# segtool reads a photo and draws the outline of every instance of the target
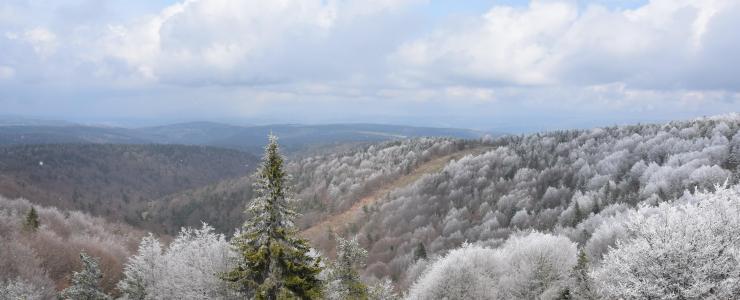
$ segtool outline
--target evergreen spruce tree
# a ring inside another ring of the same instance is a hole
[[[414,260],[425,259],[427,258],[427,253],[423,243],[419,242],[417,246],[414,251]]]
[[[733,142],[730,146],[729,156],[728,156],[726,165],[725,168],[731,170],[735,170],[739,165],[740,167],[740,145],[738,145],[734,143]]]
[[[61,292],[60,296],[62,299],[79,300],[107,300],[111,298],[103,292],[100,286],[100,281],[102,278],[102,273],[99,268],[98,263],[95,259],[83,252],[80,255],[83,266],[83,270],[76,272],[72,275],[72,284],[66,289]]]
[[[337,236],[337,254],[336,261],[332,263],[329,272],[327,298],[331,300],[351,299],[355,299],[359,300],[368,299],[368,288],[361,280],[358,272],[356,269],[364,265],[367,258],[367,251],[361,247],[356,239],[347,240]]]
[[[33,206],[32,206],[28,213],[27,214],[23,224],[25,229],[30,231],[34,231],[35,232],[38,228],[40,224],[39,219],[37,212]]]
[[[588,258],[584,250],[581,249],[578,256],[577,262],[573,270],[574,285],[571,292],[572,296],[576,299],[597,299],[589,274],[589,265]]]
[[[575,200],[574,203],[575,214],[574,218],[573,227],[574,227],[580,223],[584,218],[584,215],[577,200]]]
[[[291,208],[292,201],[287,183],[287,176],[283,166],[284,160],[280,154],[276,136],[270,135],[261,166],[256,172],[254,188],[256,196],[247,209],[247,219],[239,236],[235,237],[232,243],[238,254],[237,266],[233,270],[221,275],[223,279],[232,283],[237,290],[257,299],[283,299],[287,298],[316,299],[322,297],[322,283],[317,277],[321,271],[320,260],[309,255],[310,248],[306,240],[297,237],[297,230],[293,222],[296,214]]]

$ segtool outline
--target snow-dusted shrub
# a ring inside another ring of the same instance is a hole
[[[657,213],[647,214],[639,212],[632,213],[626,224],[626,238],[617,241],[616,247],[606,254],[600,267],[592,274],[604,299],[737,299],[740,295],[740,193],[737,188],[718,187],[715,193],[701,192],[696,194],[689,204],[673,204],[663,203],[658,206]]]

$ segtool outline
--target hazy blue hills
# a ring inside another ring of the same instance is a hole
[[[285,124],[254,126],[241,126],[211,122],[191,122],[152,127],[130,128],[73,124],[69,123],[33,122],[4,122],[0,119],[0,146],[16,145],[85,143],[106,144],[176,144],[212,146],[242,150],[252,152],[259,151],[266,140],[266,136],[271,132],[279,136],[283,147],[289,152],[314,147],[328,146],[347,143],[358,143],[427,136],[460,138],[467,139],[479,138],[487,133],[466,129],[422,127],[374,124],[339,124],[317,125]]]
[[[11,125],[9,126],[0,126],[0,146],[14,145],[76,143],[117,144],[141,144],[152,143],[152,140],[148,139],[137,132],[133,130],[121,128],[75,125],[63,125],[59,126],[43,125]]]

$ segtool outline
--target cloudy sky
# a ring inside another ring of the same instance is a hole
[[[194,120],[206,120],[251,123],[313,123],[368,122],[521,131],[670,120],[740,111],[740,0],[600,0],[596,1],[396,0],[249,0],[141,1],[119,0],[5,0],[0,3],[0,113],[86,122],[155,123]]]

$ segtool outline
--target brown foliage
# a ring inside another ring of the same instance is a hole
[[[99,259],[104,276],[102,282],[105,292],[115,294],[115,284],[120,280],[123,266],[127,258],[133,254],[143,233],[129,226],[108,222],[101,218],[74,211],[70,212],[52,208],[37,206],[41,227],[35,232],[22,231],[23,213],[28,210],[31,204],[25,199],[10,200],[0,196],[0,231],[3,235],[0,244],[0,280],[21,278],[40,286],[53,284],[59,291],[67,286],[73,272],[80,269],[79,252],[84,251]]]

